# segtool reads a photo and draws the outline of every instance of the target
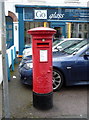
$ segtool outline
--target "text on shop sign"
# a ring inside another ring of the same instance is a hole
[[[35,16],[33,17],[36,19],[47,19],[47,10],[35,10],[34,13]]]
[[[47,19],[47,10],[35,10],[34,13],[34,19]],[[59,19],[64,17],[64,14],[60,14],[56,12],[53,13],[48,16],[49,19],[53,19],[54,18]]]

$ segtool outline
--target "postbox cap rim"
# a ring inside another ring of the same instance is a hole
[[[56,30],[52,28],[44,27],[35,27],[37,28],[33,28],[27,31],[28,33],[31,32],[43,31],[47,31],[56,32]]]

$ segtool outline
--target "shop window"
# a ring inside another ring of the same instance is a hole
[[[12,39],[12,30],[9,30],[9,39]]]
[[[8,25],[8,28],[11,29],[12,29],[12,25]]]
[[[43,27],[44,25],[44,23],[42,22],[24,22],[24,37],[25,45],[30,45],[31,43],[31,35],[29,35],[27,34],[27,30],[38,27]]]
[[[76,32],[72,32],[71,35],[72,38],[76,38]]]
[[[84,30],[88,30],[88,25],[86,24],[84,24]]]
[[[13,34],[13,19],[11,17],[7,16],[6,19],[6,43],[7,49],[14,45]]]
[[[71,28],[71,36],[72,38],[76,37],[83,38],[88,38],[89,34],[88,30],[89,24],[89,23],[72,23]]]
[[[54,27],[55,31],[56,29],[56,34],[54,35],[55,39],[58,39],[62,37],[62,28],[60,27]]]
[[[82,31],[82,24],[79,24],[79,31]]]
[[[78,36],[80,38],[82,38],[82,33],[79,33]]]
[[[71,29],[73,32],[74,28],[74,24],[71,24]]]
[[[72,23],[71,26],[71,36],[72,38],[76,38],[77,36],[77,32],[76,32],[78,29],[78,24],[74,23]]]
[[[88,33],[84,33],[84,38],[88,38]]]

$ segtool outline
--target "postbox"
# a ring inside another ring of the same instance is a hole
[[[31,34],[32,36],[32,51],[33,67],[33,106],[40,109],[47,109],[52,108],[53,104],[53,93],[52,76],[52,44],[53,34],[57,31],[51,28],[41,27],[37,27],[39,28],[35,28],[28,30],[28,34]]]

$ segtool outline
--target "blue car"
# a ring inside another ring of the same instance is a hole
[[[55,91],[60,89],[63,85],[64,83],[66,86],[79,85],[88,85],[89,83],[89,40],[85,40],[81,42],[75,45],[75,44],[67,48],[60,52],[60,51],[53,52],[53,90]],[[22,59],[22,60],[19,66],[19,71],[22,83],[30,85],[32,85],[32,71],[33,65],[31,56],[27,56],[29,57],[26,57],[26,59]]]

